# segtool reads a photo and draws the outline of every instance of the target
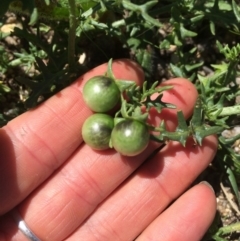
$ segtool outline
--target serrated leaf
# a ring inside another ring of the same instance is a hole
[[[188,137],[188,132],[173,132],[165,131],[163,130],[160,134],[160,140],[171,141],[176,141],[180,142],[183,146],[185,146],[187,137]]]
[[[155,0],[151,1],[147,1],[145,4],[139,5],[132,3],[131,2],[127,0],[123,0],[122,3],[122,4],[124,8],[129,10],[134,11],[141,14],[141,15],[146,21],[147,22],[154,25],[154,26],[161,27],[162,27],[162,24],[156,19],[155,19],[148,14],[148,12],[152,7],[158,3],[159,2]]]
[[[188,131],[188,126],[185,119],[182,111],[178,111],[177,114],[178,123],[177,130],[178,130],[182,132]]]
[[[176,129],[176,132],[180,134],[180,137],[179,142],[184,146],[185,146],[187,138],[188,138],[189,134],[189,129],[188,127],[182,111],[178,111],[177,113],[178,125]]]
[[[163,108],[168,108],[172,109],[177,107],[176,106],[170,103],[169,103],[162,101],[163,93],[165,91],[172,88],[172,86],[168,86],[158,87],[157,88],[158,82],[153,83],[153,84],[149,90],[146,89],[146,83],[147,85],[146,81],[143,85],[143,93],[141,97],[141,104],[145,105],[148,112],[151,108],[154,108],[160,113]],[[152,94],[158,94],[155,98],[154,100]]]
[[[124,92],[126,90],[134,87],[135,85],[136,87],[136,83],[134,81],[119,79],[117,79],[116,82],[117,85],[120,91],[120,92]]]
[[[183,111],[178,111],[177,114],[178,121],[178,125],[175,131],[171,132],[167,131],[166,129],[165,122],[163,121],[161,122],[159,127],[158,130],[160,132],[159,135],[151,135],[151,139],[158,142],[167,141],[176,141],[180,142],[184,147],[187,139],[190,134],[189,129],[186,123],[186,121],[182,112]]]
[[[192,132],[193,137],[197,142],[200,145],[202,145],[202,142],[205,137],[222,132],[225,128],[224,128],[220,126],[215,126],[207,127],[203,126],[201,127],[195,127],[192,129],[193,133]]]
[[[159,113],[161,112],[163,108],[167,108],[172,109],[176,108],[176,106],[170,103],[163,102],[161,99],[163,96],[162,94],[159,94],[158,97],[156,97],[153,101],[149,95],[146,100],[143,102],[141,103],[144,104],[146,107],[148,112],[151,108],[155,108],[158,112]]]
[[[190,121],[190,128],[192,135],[196,142],[200,145],[202,144],[202,140],[207,136],[214,134],[216,134],[224,130],[224,127],[220,126],[206,126],[204,122],[204,111],[202,107],[202,104],[201,97],[199,97],[196,102],[194,110],[193,115]]]
[[[135,108],[131,116],[132,119],[135,119],[139,121],[144,123],[145,124],[148,117],[148,113],[146,112],[147,113],[142,113],[141,107],[136,107],[138,108]]]

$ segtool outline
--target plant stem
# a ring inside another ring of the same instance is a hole
[[[68,0],[69,6],[69,28],[68,45],[68,57],[69,71],[72,72],[74,71],[75,67],[75,46],[76,28],[76,7],[75,0]]]

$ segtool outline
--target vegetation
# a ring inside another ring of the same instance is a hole
[[[34,107],[74,81],[77,77],[93,67],[107,61],[111,58],[127,57],[136,60],[144,69],[147,83],[152,86],[155,81],[163,81],[171,77],[185,77],[195,84],[200,96],[192,119],[186,123],[179,114],[179,128],[175,131],[180,133],[183,129],[188,132],[192,128],[206,134],[217,133],[219,140],[219,148],[215,159],[212,164],[212,168],[222,180],[230,184],[238,207],[240,203],[238,181],[240,174],[240,154],[233,149],[240,138],[240,134],[229,137],[221,134],[222,130],[232,129],[239,124],[240,105],[238,99],[240,93],[239,82],[240,34],[240,9],[238,0],[211,0],[207,1],[197,0],[165,0],[161,1],[131,0],[36,0],[5,0],[0,2],[0,77],[0,124],[4,125],[11,119],[30,108]],[[238,222],[222,227],[217,217],[204,240],[212,240],[221,241],[230,240],[234,234],[240,231],[240,226]],[[9,22],[9,12],[14,12],[16,16],[13,23]],[[16,43],[9,43],[9,37]],[[14,26],[11,31],[5,29]]]

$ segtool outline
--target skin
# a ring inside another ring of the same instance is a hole
[[[216,209],[215,195],[210,187],[205,183],[201,183],[190,188],[189,187],[199,174],[209,165],[215,154],[217,147],[216,137],[212,136],[206,138],[201,147],[194,145],[193,141],[189,140],[185,149],[178,143],[170,142],[159,152],[154,157],[146,159],[160,144],[151,142],[143,153],[134,157],[124,157],[112,150],[100,152],[92,149],[84,144],[79,133],[84,121],[92,112],[85,106],[82,96],[83,85],[90,78],[104,73],[108,65],[104,64],[90,71],[79,78],[76,82],[42,104],[38,107],[27,112],[13,120],[6,126],[0,129],[0,154],[1,158],[0,167],[0,241],[26,241],[26,237],[18,230],[10,212],[16,208],[31,229],[41,240],[48,241],[62,240],[73,241],[83,240],[100,241],[110,240],[123,241],[141,240],[194,241],[200,240],[212,222]],[[186,118],[191,115],[197,96],[197,92],[194,86],[188,81],[184,79],[173,79],[163,83],[174,87],[170,90],[164,93],[164,100],[174,104],[183,111]],[[144,78],[142,70],[134,63],[128,60],[118,60],[113,63],[113,72],[117,78],[131,79],[141,84]],[[176,110],[165,110],[160,114],[152,109],[149,121],[157,125],[163,118],[169,130],[174,130],[177,124]]]

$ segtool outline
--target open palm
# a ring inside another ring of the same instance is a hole
[[[182,147],[180,143],[170,142],[154,156],[149,157],[160,144],[151,143],[143,153],[134,157],[123,157],[112,149],[102,152],[96,152],[82,142],[81,128],[85,119],[91,115],[91,111],[85,106],[82,96],[82,89],[85,82],[91,77],[105,73],[106,63],[90,71],[80,78],[73,84],[52,97],[36,108],[29,111],[14,119],[0,130],[0,216],[0,241],[23,241],[27,239],[18,229],[12,215],[16,210],[34,233],[43,241],[59,241],[63,240],[72,241],[130,241],[134,240],[141,241],[155,240],[168,241],[199,241],[211,223],[215,214],[216,205],[214,193],[206,184],[202,183],[187,189],[196,178],[210,163],[216,151],[217,141],[215,137],[211,136],[205,139],[201,147],[194,145],[193,141],[189,140],[186,147]],[[171,79],[163,84],[173,85],[173,89],[164,92],[163,100],[175,104],[177,108],[182,110],[186,118],[191,115],[197,96],[197,92],[192,84],[186,79]],[[130,60],[119,60],[113,62],[113,70],[115,77],[123,79],[131,79],[141,84],[144,78],[142,69]],[[151,118],[156,124],[164,119],[167,126],[172,131],[177,125],[176,110],[165,109],[161,114],[152,113]]]

